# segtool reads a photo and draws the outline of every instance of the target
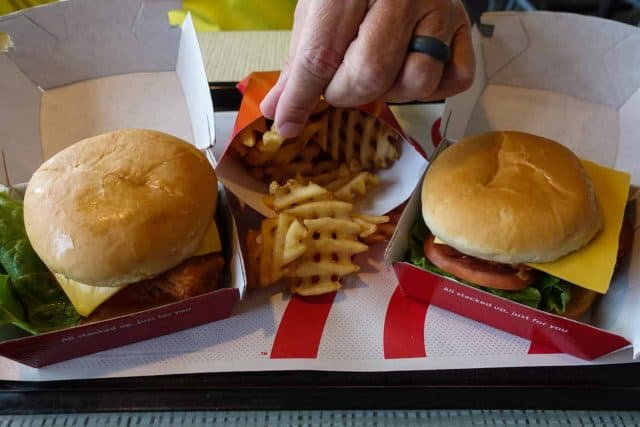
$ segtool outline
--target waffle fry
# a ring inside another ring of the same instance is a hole
[[[238,145],[241,145],[245,147],[250,148],[255,146],[257,141],[259,141],[263,134],[267,129],[266,120],[263,118],[259,118],[248,127],[242,130],[239,134],[237,138]]]
[[[373,235],[384,225],[389,221],[389,216],[371,216],[359,214],[354,214],[352,217],[354,222],[360,226],[359,237],[364,238]]]
[[[272,153],[276,152],[284,143],[284,138],[278,133],[273,129],[264,133],[260,142],[256,144],[257,149],[260,151]]]
[[[359,271],[359,266],[352,261],[354,255],[366,251],[368,246],[358,241],[357,236],[360,227],[350,220],[333,218],[304,219],[304,224],[312,238],[308,242],[308,249],[303,256],[293,263],[286,275],[292,279],[289,284],[290,292],[306,296],[317,295],[338,290],[341,286],[340,282],[345,275]]]
[[[282,258],[282,265],[288,264],[294,261],[304,254],[308,247],[306,241],[308,237],[308,230],[296,219],[294,219],[289,226],[288,230],[286,232]],[[286,215],[284,214],[280,216]]]
[[[304,185],[295,180],[289,180],[286,185],[279,185],[276,183],[271,183],[269,190],[270,194],[274,197],[273,206],[276,211],[282,211],[295,206],[308,202],[327,200],[331,199],[332,197],[330,192],[317,184],[311,183]]]
[[[396,132],[386,124],[382,124],[378,133],[377,139],[376,152],[374,158],[375,167],[381,169],[389,168],[394,161],[398,159],[399,154],[394,145],[398,139]]]
[[[243,158],[243,160],[248,166],[252,167],[256,167],[263,166],[274,156],[275,152],[265,151],[258,149],[250,149],[247,153]],[[258,143],[259,146],[262,143]]]
[[[285,184],[287,180],[292,177],[303,176],[309,173],[312,169],[312,163],[296,162],[284,165],[270,166],[263,168],[263,172],[271,181],[275,181],[279,184]]]
[[[361,240],[368,245],[372,245],[385,242],[389,240],[392,236],[395,230],[395,224],[389,223],[381,224],[376,226],[376,231],[370,234],[363,236],[361,236]]]
[[[342,276],[360,270],[351,260],[351,256],[366,250],[367,246],[357,240],[357,235],[360,229],[358,225],[348,219],[326,218],[304,220],[304,224],[312,237],[308,243],[308,250],[303,257],[292,266],[290,274],[296,277],[305,277],[317,275],[335,274]]]
[[[367,188],[371,186],[377,186],[379,183],[379,177],[368,172],[360,172],[351,178],[337,189],[333,190],[335,197],[341,200],[349,202],[353,201],[354,195],[358,195],[362,196],[366,195]]]
[[[278,223],[278,218],[269,218],[262,221],[260,234],[262,238],[261,245],[262,249],[259,261],[259,284],[264,287],[274,283],[281,279],[284,275],[284,273],[280,271],[274,271],[272,267],[274,259],[275,236]]]
[[[310,202],[298,206],[292,207],[284,211],[287,213],[303,219],[310,219],[322,217],[341,218],[351,218],[351,214],[353,210],[353,204],[337,200],[327,200],[325,201]]]
[[[340,163],[332,160],[322,161],[314,163],[312,170],[312,175],[316,176],[331,171],[336,170],[340,167]]]
[[[381,227],[387,224],[389,217],[364,215],[353,212],[353,204],[336,198],[332,192],[310,181],[304,182],[292,179],[283,185],[275,183],[270,184],[270,194],[264,202],[276,211],[277,216],[263,220],[260,232],[252,232],[247,238],[249,269],[257,269],[257,273],[250,273],[250,277],[258,277],[257,282],[260,286],[267,286],[285,279],[291,292],[306,296],[322,294],[339,290],[343,277],[358,271],[359,267],[354,261],[354,256],[368,249],[366,239],[377,242]]]
[[[306,142],[303,140],[296,140],[285,143],[281,147],[274,155],[270,160],[270,163],[277,165],[283,165],[294,161],[299,155],[305,147]]]
[[[283,139],[273,128],[266,130],[266,120],[260,120],[240,133],[232,145],[236,156],[247,165],[252,176],[264,182],[276,181],[283,186],[291,178],[314,182],[320,185],[330,185],[339,198],[349,201],[358,195],[362,195],[368,186],[375,185],[376,181],[371,175],[363,175],[356,176],[356,172],[366,171],[372,173],[377,170],[391,167],[399,155],[396,147],[400,137],[394,129],[376,117],[355,109],[349,109],[330,107],[324,100],[320,100],[312,113],[308,122],[298,136],[289,140]],[[347,165],[351,172],[346,173],[343,165]],[[357,164],[357,170],[352,169],[353,164]]]
[[[321,295],[337,291],[341,288],[340,277],[324,275],[323,276],[313,277],[306,277],[294,280],[289,283],[288,288],[292,294],[297,294],[303,296],[314,296]]]
[[[343,114],[344,110],[340,108],[329,109],[329,121],[328,140],[326,146],[322,149],[328,153],[332,160],[337,161],[341,160],[340,155],[341,148],[344,137],[344,129],[341,133],[341,124],[343,120]]]
[[[255,288],[260,286],[260,261],[262,250],[262,239],[260,231],[254,230],[249,230],[246,236],[247,258],[246,257],[247,277],[249,288]]]
[[[320,154],[321,150],[320,146],[316,144],[308,144],[302,149],[298,156],[303,162],[308,163],[312,163],[316,157]]]

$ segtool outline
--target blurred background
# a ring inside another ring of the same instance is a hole
[[[191,12],[198,31],[267,30],[285,30],[291,28],[296,0],[185,0],[183,10],[173,12],[172,19],[178,21],[185,15],[187,10]],[[635,25],[640,25],[640,0],[463,0],[474,23],[482,13],[489,10],[495,11],[504,10],[541,10],[569,12],[603,17]],[[56,0],[0,0],[0,15],[24,8]]]

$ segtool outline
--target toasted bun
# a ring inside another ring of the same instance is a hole
[[[65,149],[41,165],[30,181],[24,198],[24,216],[27,235],[36,252],[50,269],[82,283],[98,286],[119,286],[154,276],[179,264],[196,251],[214,215],[217,199],[217,177],[206,157],[192,145],[175,137],[157,131],[132,129],[112,132],[83,140]]]
[[[529,134],[517,132],[492,132],[461,140],[445,150],[432,164],[424,178],[422,189],[422,211],[425,222],[435,236],[463,253],[487,260],[505,263],[550,262],[586,245],[602,227],[602,217],[591,182],[580,161],[569,149],[553,141]]]

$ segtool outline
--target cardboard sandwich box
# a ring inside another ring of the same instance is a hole
[[[109,131],[126,128],[147,128],[169,133],[189,142],[204,152],[215,166],[212,150],[215,140],[213,107],[195,30],[189,17],[179,26],[170,26],[167,13],[180,7],[180,1],[106,0],[87,1],[70,0],[23,11],[0,18],[0,33],[8,35],[7,51],[0,54],[0,122],[5,184],[19,191],[42,162],[73,142]],[[230,212],[224,188],[220,186],[216,220],[220,232],[225,268],[222,288],[196,297],[126,316],[32,336],[11,337],[12,328],[0,328],[0,355],[34,367],[38,367],[165,334],[228,317],[237,301],[243,297],[245,286],[244,268],[234,220]]]
[[[404,293],[413,299],[439,306],[478,321],[533,341],[535,345],[549,352],[562,352],[586,359],[594,359],[633,344],[635,355],[640,343],[640,247],[635,189],[640,182],[640,50],[640,30],[634,27],[590,17],[558,13],[535,12],[531,13],[486,13],[472,32],[476,59],[476,78],[470,89],[446,101],[441,131],[446,137],[446,144],[453,144],[461,138],[494,130],[527,132],[557,141],[569,147],[582,159],[596,163],[598,179],[593,176],[598,199],[605,211],[623,211],[628,200],[636,237],[631,251],[610,282],[587,285],[602,295],[584,319],[572,320],[513,302],[419,268],[407,262],[407,237],[412,226],[421,215],[421,179],[402,217],[386,253],[387,262],[392,264]],[[596,256],[572,269],[571,273],[588,281],[602,275],[595,265],[603,261]],[[605,181],[598,193],[597,183],[603,176],[613,177],[611,181]],[[620,223],[613,226],[616,246]]]

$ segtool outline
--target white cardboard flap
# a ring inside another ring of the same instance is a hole
[[[193,142],[199,149],[206,149],[215,146],[215,131],[213,106],[208,84],[208,80],[195,29],[190,13],[182,24],[182,34],[179,47],[176,68],[177,76],[180,81],[193,124]]]
[[[168,25],[167,12],[181,5],[181,1],[107,0],[90,1],[80,0],[68,0],[57,4],[55,8],[45,7],[30,9],[0,18],[0,30],[9,34],[15,47],[8,55],[36,86],[47,89],[76,82],[116,74],[147,71],[169,71],[175,69],[181,30]]]
[[[639,186],[640,179],[640,29],[612,21],[571,14],[540,12],[513,13],[486,13],[473,31],[473,43],[476,56],[476,78],[470,89],[447,100],[444,116],[451,114],[446,136],[452,140],[492,130],[514,130],[532,133],[557,141],[571,148],[578,156],[630,173],[632,185]],[[640,325],[638,311],[640,304],[640,220],[637,205],[635,211],[636,230],[633,251],[620,267],[609,290],[593,308],[592,324],[619,334],[632,341],[636,358],[640,355]]]
[[[10,36],[14,46],[0,57],[0,100],[12,100],[0,103],[0,123],[4,136],[0,146],[6,157],[8,177],[13,184],[27,181],[42,161],[66,146],[81,139],[121,128],[150,128],[173,134],[205,150],[214,144],[213,106],[209,93],[205,70],[192,21],[188,15],[181,28],[170,26],[167,13],[181,5],[181,1],[149,0],[68,0],[30,9],[0,18],[0,30]]]
[[[484,35],[474,27],[473,36],[477,60],[476,78],[471,89],[447,100],[445,115],[454,110],[446,135],[453,139],[490,130],[517,130],[534,133],[560,142],[572,148],[579,156],[632,173],[632,184],[640,184],[640,162],[629,160],[638,149],[640,131],[627,124],[640,107],[640,35],[638,28],[611,21],[571,14],[540,12],[526,13],[489,13],[482,16],[482,26],[489,26],[491,35]]]

